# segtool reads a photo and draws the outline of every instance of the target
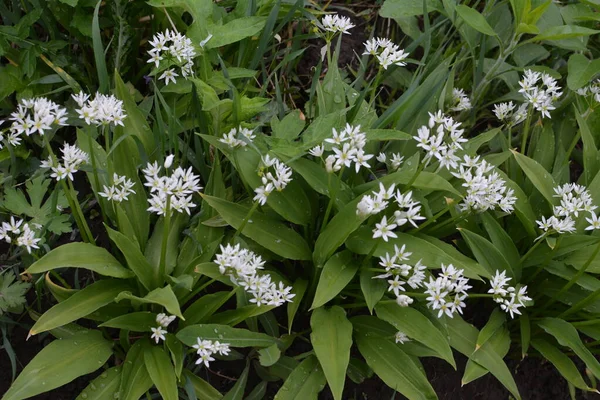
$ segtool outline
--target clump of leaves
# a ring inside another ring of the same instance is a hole
[[[68,202],[63,192],[58,190],[54,190],[47,196],[51,180],[39,176],[27,182],[25,186],[27,195],[22,191],[14,187],[5,189],[4,197],[0,203],[0,207],[15,215],[24,215],[32,219],[29,223],[41,225],[51,232],[59,235],[63,233],[71,232],[71,227],[68,214],[62,214],[58,211],[68,206]]]
[[[15,274],[12,271],[8,270],[0,274],[0,316],[8,312],[19,312],[19,310],[26,302],[25,294],[30,287],[29,283],[16,280]]]

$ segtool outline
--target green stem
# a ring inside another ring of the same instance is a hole
[[[75,190],[71,181],[67,179],[63,179],[65,180],[61,180],[64,189],[66,193],[66,197],[69,199],[70,206],[73,212],[77,213],[79,222],[79,228],[83,237],[87,237],[87,242],[95,245],[95,241],[86,220],[76,195]]]
[[[233,241],[239,234],[243,232],[243,230],[253,214],[255,212],[259,205],[258,201],[255,201],[240,225],[240,226],[236,231],[233,236],[231,240],[233,243]]]
[[[374,81],[372,83],[373,85],[371,93],[371,100],[375,105],[375,98],[378,86],[379,86],[379,82],[381,75],[382,69],[383,68],[379,67],[375,79],[374,77]]]
[[[446,207],[429,219],[424,223],[417,228],[412,229],[412,230],[408,233],[413,234],[417,233],[429,225],[435,222],[439,218],[443,215],[450,210],[451,205],[449,203]]]
[[[425,164],[422,162],[421,161],[417,169],[413,175],[410,180],[406,185],[404,189],[405,191],[409,189],[414,183],[422,171],[423,171]]]
[[[102,190],[100,185],[97,168],[93,143],[91,135],[88,135],[88,143],[93,173],[94,181],[96,188],[96,194],[100,207],[102,218],[102,220],[108,223],[108,219],[104,210],[103,204],[107,204],[105,202],[110,200],[103,201],[102,197],[98,195],[98,192]],[[104,131],[104,126],[103,129]]]
[[[524,262],[532,253],[543,241],[548,234],[548,232],[545,232],[539,239],[539,240],[535,242],[533,246],[526,252],[526,254],[521,257],[520,262],[522,265]]]
[[[585,263],[569,281],[563,287],[559,292],[555,295],[543,306],[534,314],[536,315],[546,309],[557,301],[560,296],[570,289],[585,272],[591,263],[593,262],[600,251],[600,242],[598,242],[597,246],[592,254]],[[585,306],[587,304],[597,295],[598,290],[597,290],[571,308],[571,309],[564,313],[569,314],[574,312]]]
[[[336,187],[332,191],[330,186],[328,189],[330,194],[330,198],[327,206],[325,215],[321,226],[320,233],[322,233],[326,226],[328,222],[329,218],[337,193],[341,186],[342,181],[342,177],[345,167],[346,166],[342,166],[339,173],[339,178]]]
[[[160,286],[165,277],[166,265],[166,258],[168,238],[169,236],[171,212],[171,198],[170,194],[167,198],[165,214],[163,221],[163,234],[161,248],[158,276],[159,282],[156,283]]]
[[[522,134],[521,150],[521,154],[526,155],[526,147],[532,118],[533,110],[529,107],[527,116]]]

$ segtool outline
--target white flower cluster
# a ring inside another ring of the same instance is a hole
[[[160,340],[165,340],[165,335],[167,332],[166,327],[167,329],[168,325],[176,319],[175,315],[168,316],[163,313],[159,313],[156,318],[156,322],[159,326],[156,328],[150,328],[153,333],[151,336],[151,339],[154,339],[156,344],[158,344]]]
[[[364,43],[365,47],[365,51],[362,55],[372,55],[376,57],[381,67],[387,69],[390,65],[405,66],[407,62],[404,62],[409,54],[388,39],[386,38],[374,38]]]
[[[162,60],[166,60],[167,67],[174,65],[179,66],[181,75],[185,78],[193,74],[193,59],[196,55],[196,51],[191,40],[186,36],[174,30],[167,30],[163,33],[159,33],[153,36],[153,40],[148,43],[153,47],[149,52],[150,58],[146,63],[154,63],[156,68],[159,68]],[[167,68],[158,79],[164,79],[167,86],[171,80],[174,84],[178,75],[174,68]]]
[[[3,240],[7,243],[13,243],[15,238],[17,246],[26,248],[27,252],[30,253],[32,248],[37,249],[39,248],[37,244],[42,238],[35,238],[35,233],[26,222],[24,225],[22,219],[16,219],[12,215],[9,222],[3,222],[0,228],[0,240]]]
[[[597,79],[588,85],[581,88],[576,91],[578,95],[585,97],[590,104],[592,100],[600,104],[600,79]]]
[[[365,195],[357,205],[357,214],[364,217],[377,214],[387,209],[391,199],[393,198],[398,208],[388,222],[387,216],[383,217],[380,223],[377,223],[373,233],[373,238],[381,238],[387,242],[389,238],[397,238],[397,235],[392,231],[396,228],[402,226],[408,222],[417,227],[416,221],[426,218],[420,215],[421,206],[419,202],[412,199],[412,190],[403,195],[399,189],[394,194],[395,184],[392,184],[387,190],[381,182],[378,191],[373,191],[371,195]]]
[[[463,136],[464,129],[459,129],[461,124],[450,117],[445,116],[441,110],[434,114],[429,113],[430,117],[428,122],[428,126],[423,126],[417,130],[418,135],[413,137],[418,142],[417,146],[425,150],[426,154],[422,161],[428,165],[434,158],[439,161],[440,167],[450,169],[457,168],[457,162],[461,159],[456,155],[456,151],[464,149],[461,144],[468,141]]]
[[[262,205],[266,204],[268,197],[273,190],[282,191],[292,180],[292,170],[277,158],[266,155],[262,159],[258,174],[261,178],[262,185],[258,187],[254,190],[256,194],[253,199],[255,201]],[[272,168],[274,172],[268,170]]]
[[[197,344],[192,346],[196,351],[199,357],[195,364],[204,364],[208,369],[210,361],[214,361],[213,354],[217,353],[223,356],[229,355],[230,351],[230,344],[226,343],[220,343],[219,341],[203,340],[199,336],[197,339]]]
[[[465,306],[464,300],[468,297],[467,290],[472,287],[468,284],[468,279],[463,276],[464,270],[455,268],[451,263],[447,266],[442,264],[442,271],[435,280],[431,276],[428,282],[423,283],[426,288],[425,293],[430,296],[425,299],[429,301],[428,306],[434,310],[439,310],[437,317],[439,318],[444,314],[451,318],[455,312],[462,314],[462,310]]]
[[[227,145],[232,148],[241,147],[245,147],[248,143],[252,143],[255,136],[252,130],[245,128],[240,126],[239,128],[232,128],[227,134],[223,134],[223,137],[219,141]]]
[[[285,286],[282,282],[279,282],[279,286],[271,280],[271,276],[268,274],[258,275],[259,270],[263,269],[265,261],[258,255],[247,249],[241,248],[239,244],[232,246],[228,244],[226,247],[221,245],[221,253],[216,255],[215,263],[219,266],[220,273],[229,277],[233,284],[243,287],[246,292],[253,296],[249,301],[259,306],[264,304],[277,307],[282,305],[287,302],[292,302],[292,298],[296,295],[291,293],[292,287]]]
[[[575,224],[580,212],[590,213],[593,217],[587,221],[592,224],[586,229],[598,229],[594,226],[598,226],[597,218],[593,211],[598,207],[594,205],[590,194],[586,187],[575,183],[568,183],[554,188],[555,195],[553,196],[560,198],[560,205],[553,207],[553,216],[546,218],[542,216],[541,220],[536,221],[540,229],[546,232],[553,230],[558,233],[573,232],[576,230]]]
[[[515,112],[516,105],[511,101],[507,103],[501,103],[494,105],[494,109],[493,111],[496,117],[501,121],[506,122],[508,126],[512,127],[517,125],[524,121],[527,117],[528,109],[528,104],[523,102]]]
[[[450,109],[451,111],[458,112],[468,110],[472,108],[471,102],[468,96],[463,89],[454,88],[452,94],[452,99],[453,103]]]
[[[74,180],[73,174],[77,172],[81,164],[90,162],[88,154],[75,145],[69,145],[66,142],[61,150],[62,156],[61,162],[55,160],[53,155],[50,155],[48,159],[41,162],[40,167],[43,168],[49,168],[52,170],[51,177],[59,181],[67,178],[72,181]]]
[[[395,342],[398,343],[403,344],[411,340],[409,338],[404,332],[401,331],[398,331],[395,335]]]
[[[147,163],[147,168],[142,171],[144,173],[146,182],[144,185],[150,187],[151,196],[148,200],[150,205],[148,211],[157,213],[159,215],[166,215],[168,203],[171,211],[190,213],[190,209],[196,206],[192,201],[192,195],[200,191],[202,188],[199,184],[199,176],[192,173],[191,167],[186,170],[178,166],[170,176],[160,176],[161,168],[156,161],[154,164]],[[168,156],[164,168],[168,170],[172,161],[172,157]]]
[[[76,95],[71,95],[80,108],[76,110],[80,118],[84,120],[86,124],[105,125],[113,124],[115,126],[119,125],[124,127],[123,120],[128,116],[124,113],[123,106],[123,102],[113,95],[105,95],[97,92],[94,98],[90,101],[90,95],[81,92]]]
[[[413,302],[413,299],[400,293],[405,291],[404,285],[408,284],[412,289],[416,289],[422,286],[425,276],[424,272],[427,268],[425,265],[421,264],[421,260],[417,261],[414,267],[403,262],[408,261],[413,252],[407,252],[404,244],[401,249],[394,245],[394,253],[391,255],[388,253],[380,257],[379,265],[385,269],[386,273],[374,277],[374,279],[382,279],[393,278],[387,280],[389,286],[387,290],[393,292],[397,299],[398,304],[402,306],[407,306]]]
[[[543,117],[551,118],[550,111],[555,109],[553,102],[559,99],[562,94],[561,87],[557,86],[556,80],[549,75],[545,73],[536,72],[531,70],[525,70],[523,78],[519,83],[522,88],[518,91],[524,94],[526,102],[532,105],[535,110],[540,111]]]
[[[129,194],[133,194],[137,193],[133,189],[134,183],[132,180],[114,173],[113,176],[113,184],[110,186],[103,185],[103,191],[98,193],[99,195],[108,199],[119,203],[128,199]]]
[[[28,136],[38,132],[41,135],[57,126],[64,126],[68,125],[66,122],[67,118],[66,114],[67,110],[55,103],[43,97],[29,99],[23,99],[18,105],[17,111],[11,113],[9,120],[13,121],[10,127],[10,131],[7,135],[6,140],[13,146],[19,145],[21,141],[21,136],[24,132]],[[0,130],[0,149],[2,149],[2,142],[4,139],[4,135]]]
[[[459,169],[451,173],[458,178],[464,180],[462,186],[466,188],[467,192],[460,207],[462,211],[472,210],[478,212],[483,212],[489,210],[494,210],[498,208],[507,213],[514,211],[514,205],[517,199],[514,195],[514,190],[506,187],[506,183],[494,169],[494,166],[490,164],[483,159],[480,160],[480,156],[472,157],[465,155],[460,165]]]
[[[366,134],[360,130],[360,125],[356,126],[346,124],[345,128],[338,132],[334,127],[332,130],[332,137],[325,139],[324,143],[311,149],[309,153],[316,157],[322,157],[327,143],[331,144],[333,153],[326,157],[325,162],[327,171],[331,173],[342,169],[342,167],[350,167],[354,162],[355,171],[358,173],[361,167],[371,168],[367,161],[374,155],[365,153],[364,148],[367,142]]]
[[[324,30],[332,33],[336,34],[340,32],[344,34],[350,34],[348,30],[354,27],[355,25],[351,23],[350,19],[346,17],[340,16],[337,14],[329,14],[324,16],[321,20],[321,24]]]
[[[517,292],[516,287],[508,286],[508,282],[513,278],[506,277],[506,271],[501,272],[497,271],[490,281],[491,288],[487,292],[493,295],[495,303],[499,303],[502,310],[510,314],[511,318],[514,318],[514,314],[522,315],[518,308],[525,307],[524,303],[531,300],[531,298],[527,296],[527,286],[521,286]]]
[[[401,165],[404,160],[404,157],[399,154],[401,153],[392,153],[392,156],[390,160],[389,160],[391,168],[392,171],[397,170]],[[389,157],[385,154],[386,153],[380,152],[376,158],[377,161],[382,163],[387,164],[388,158]]]

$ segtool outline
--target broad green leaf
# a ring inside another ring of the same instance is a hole
[[[475,353],[481,351],[490,351],[496,353],[501,358],[505,357],[510,347],[510,336],[507,328],[501,327],[500,329],[496,330],[490,339],[483,344],[483,346],[473,352]],[[461,384],[464,385],[469,383],[487,374],[489,371],[485,368],[471,359],[468,359],[463,376],[461,380]]]
[[[322,269],[315,295],[311,309],[315,309],[325,304],[339,294],[354,277],[359,267],[359,260],[354,260],[351,251],[343,251],[334,255],[327,261]]]
[[[177,333],[176,337],[188,346],[193,346],[199,337],[205,340],[216,340],[228,343],[233,347],[248,347],[265,348],[277,343],[277,339],[262,333],[258,333],[243,329],[233,328],[225,325],[211,324],[198,324],[185,327]]]
[[[554,188],[557,186],[551,174],[546,171],[541,165],[534,160],[513,150],[511,150],[517,162],[523,171],[536,188],[544,197],[548,201],[551,206],[555,204],[556,200],[554,197]]]
[[[189,379],[194,389],[196,395],[198,399],[207,400],[219,400],[223,398],[222,394],[207,382],[199,377],[195,375],[190,371],[184,368],[183,373],[186,379]]]
[[[301,362],[289,375],[275,396],[273,400],[317,400],[319,392],[324,388],[326,382],[326,378],[316,357],[311,355]]]
[[[73,268],[83,268],[97,273],[101,275],[118,278],[130,278],[134,276],[133,272],[123,267],[106,249],[87,243],[74,242],[59,246],[52,250],[30,266],[26,271],[31,274],[44,272],[60,268],[70,267]]]
[[[455,9],[459,16],[470,26],[476,30],[486,35],[493,36],[497,36],[497,35],[493,28],[489,24],[486,20],[485,17],[476,10],[472,8],[462,4],[457,5]]]
[[[232,310],[227,310],[217,314],[212,315],[207,322],[215,324],[234,326],[239,324],[249,318],[255,317],[266,313],[275,308],[275,306],[265,305],[258,306],[255,304],[251,304]]]
[[[118,393],[121,376],[121,366],[110,368],[101,373],[98,377],[91,381],[89,385],[79,394],[76,400],[108,400],[114,398],[114,394]]]
[[[453,357],[451,348],[443,334],[433,325],[429,319],[416,309],[409,307],[401,307],[396,304],[385,303],[387,304],[378,304],[375,308],[378,317],[394,326],[398,330],[403,332],[410,338],[415,340],[423,344],[438,353],[439,357],[445,360],[456,369],[456,364]]]
[[[322,307],[313,311],[310,322],[312,331],[310,337],[313,348],[325,375],[330,388],[333,394],[334,399],[341,400],[344,386],[346,372],[350,357],[350,349],[352,345],[352,325],[347,319],[344,311],[340,306],[335,306],[327,310]]]
[[[290,334],[292,329],[294,318],[299,308],[308,287],[308,281],[304,279],[297,279],[292,286],[292,293],[295,295],[292,301],[287,303],[288,329],[288,334]]]
[[[310,222],[311,214],[309,200],[302,186],[296,181],[292,180],[282,192],[275,190],[268,196],[267,205],[284,218],[293,223],[301,225],[306,225]],[[249,184],[253,190],[262,185],[261,178],[257,173],[261,162],[261,156],[255,151],[246,147],[235,150],[233,156],[235,166],[243,180]]]
[[[110,238],[116,245],[123,254],[127,262],[128,266],[135,274],[144,287],[149,290],[158,286],[158,270],[151,266],[148,262],[138,247],[131,239],[116,231],[106,226],[107,233]]]
[[[88,374],[97,370],[107,361],[112,354],[112,343],[102,337],[101,331],[89,331],[76,334],[68,338],[53,341],[39,352],[22,371],[2,398],[4,400],[17,400],[29,398],[56,388],[68,383],[80,376]]]
[[[423,171],[422,170],[412,184],[412,187],[423,190],[438,191],[445,191],[460,196],[461,195],[448,181],[438,174]],[[356,187],[355,192],[363,193],[369,190],[377,190],[377,188],[380,183],[387,187],[392,184],[401,185],[407,185],[411,180],[413,176],[402,170],[387,175],[376,180]]]
[[[387,253],[393,254],[394,250],[394,245],[401,247],[406,244],[407,251],[413,252],[411,260],[417,260],[421,259],[423,264],[434,269],[440,268],[441,264],[451,264],[464,270],[464,274],[470,278],[481,279],[480,277],[490,277],[489,272],[476,262],[461,254],[455,248],[448,244],[423,235],[415,236],[410,234],[399,232],[396,233],[398,237],[390,239],[386,242],[376,239],[372,239],[372,230],[365,227],[360,229],[346,241],[346,247],[353,252],[357,254],[369,254],[375,243],[379,242],[373,256],[378,257],[383,256]]]
[[[42,315],[30,330],[29,334],[34,335],[65,325],[78,319],[85,317],[104,306],[108,305],[114,301],[116,296],[121,292],[130,289],[128,285],[122,281],[106,279],[98,281],[80,290],[61,302],[55,305]]]
[[[474,351],[478,350],[479,348],[489,340],[500,327],[502,327],[506,320],[506,314],[498,308],[495,308],[485,326],[482,328],[477,337],[476,345]]]
[[[115,299],[116,302],[126,299],[142,303],[153,304],[157,304],[163,306],[170,314],[175,315],[184,321],[184,318],[179,307],[179,303],[175,295],[172,290],[171,286],[165,286],[167,287],[155,289],[142,298],[134,295],[128,291],[121,292]]]
[[[123,106],[127,115],[123,122],[125,131],[139,139],[151,161],[156,158],[156,148],[154,135],[143,113],[136,103],[129,89],[124,83],[117,71],[114,74],[116,96],[123,102]]]
[[[463,320],[459,317],[449,318],[444,318],[444,326],[447,330],[451,347],[452,347],[486,369],[500,381],[511,393],[517,399],[521,399],[517,386],[507,366],[500,356],[488,346],[482,346],[478,351],[472,352],[476,347],[478,334],[478,330],[474,327]]]
[[[173,271],[176,265],[179,251],[181,232],[187,220],[187,215],[177,213],[171,217],[167,241],[166,251],[164,263],[165,263],[165,274],[170,275]],[[154,227],[153,233],[148,241],[144,254],[149,264],[157,268],[161,260],[162,244],[164,233],[164,216],[157,221]]]
[[[600,71],[600,59],[588,60],[583,54],[573,54],[569,57],[568,64],[567,86],[574,91],[579,89],[589,84],[592,80]]]
[[[312,188],[317,192],[330,198],[330,192],[329,187],[331,186],[333,192],[334,188],[338,188],[335,192],[335,205],[337,209],[341,209],[346,204],[353,200],[354,196],[350,187],[335,174],[327,173],[323,166],[316,163],[305,158],[301,158],[288,162],[288,165],[296,172],[301,175]]]
[[[266,392],[268,383],[269,382],[264,380],[257,384],[251,392],[246,396],[245,400],[261,400],[265,398],[266,396]]]
[[[504,257],[513,270],[516,279],[519,280],[521,273],[520,256],[519,252],[512,239],[501,226],[499,222],[492,216],[490,212],[486,212],[480,215],[484,226],[493,244]]]
[[[244,393],[248,378],[249,368],[248,364],[237,380],[233,387],[223,398],[223,400],[243,400]]]
[[[423,14],[424,9],[422,0],[385,0],[379,12],[380,17],[396,19],[400,18],[424,15]],[[444,10],[439,0],[425,0],[426,2],[428,12]]]
[[[264,28],[266,21],[266,17],[254,16],[245,16],[247,17],[237,18],[223,25],[210,25],[206,28],[213,36],[206,44],[205,48],[212,49],[220,47],[237,42],[245,38],[256,35]]]
[[[365,362],[357,358],[352,357],[350,360],[348,368],[347,375],[353,382],[357,384],[361,384],[364,380],[372,377],[374,372]]]
[[[310,260],[310,250],[307,243],[299,234],[282,223],[267,216],[257,211],[255,211],[246,225],[243,229],[242,233],[266,248],[285,258],[296,260]],[[239,204],[232,203],[226,200],[206,195],[202,195],[203,199],[212,207],[215,208],[227,223],[236,229],[240,227],[243,221],[250,209]]]
[[[489,241],[483,237],[475,233],[463,228],[457,228],[473,253],[478,262],[487,270],[490,275],[494,275],[497,270],[506,271],[507,275],[514,278],[514,272],[510,264],[506,260],[503,254]]]
[[[281,355],[281,351],[277,345],[278,344],[274,344],[270,346],[262,349],[258,350],[259,356],[259,361],[261,366],[268,367],[274,365],[279,359]]]
[[[355,338],[359,351],[365,359],[367,363],[386,385],[411,399],[418,400],[437,399],[437,396],[425,375],[408,355],[402,350],[402,346],[393,342],[391,338],[384,336],[378,336],[376,332],[370,329],[355,325],[353,320],[355,332]]]
[[[371,271],[367,268],[362,268],[360,272],[360,286],[368,308],[370,313],[372,313],[375,306],[383,297],[388,287],[387,283],[381,279],[373,279],[377,274],[375,271]]]
[[[320,268],[335,251],[338,248],[343,244],[350,235],[353,232],[368,218],[365,216],[357,215],[356,210],[357,205],[363,197],[361,195],[354,200],[344,206],[329,222],[326,227],[319,235],[315,244],[313,255],[315,265]]]
[[[289,140],[295,140],[302,131],[304,129],[305,123],[304,117],[300,110],[294,110],[288,114],[280,121],[276,116],[271,119],[271,126],[274,138],[275,137],[281,138]]]
[[[181,375],[183,368],[183,363],[185,355],[185,351],[181,342],[172,334],[167,334],[165,342],[170,353],[176,376],[178,381],[181,379]]]
[[[403,140],[411,140],[412,136],[407,133],[398,130],[390,129],[366,129],[365,132],[368,141],[380,141]]]
[[[560,40],[579,37],[593,35],[599,33],[600,31],[575,25],[564,25],[560,26],[553,26],[543,31],[531,39],[527,42],[531,42],[547,40]]]
[[[143,349],[143,356],[145,365],[149,375],[160,394],[162,399],[169,400],[177,400],[178,396],[176,376],[169,357],[162,347],[154,346],[148,346]]]
[[[583,146],[584,179],[583,183],[588,185],[592,182],[593,178],[597,175],[600,163],[600,156],[594,138],[586,121],[580,114],[576,108],[575,110],[575,114],[581,135]]]
[[[560,345],[570,348],[586,365],[593,375],[600,379],[600,364],[596,358],[584,344],[581,340],[575,327],[569,323],[559,318],[545,318],[537,322],[538,325],[551,335],[554,336]]]
[[[104,327],[120,329],[137,332],[151,332],[150,328],[154,328],[157,326],[155,313],[147,312],[133,312],[114,318],[99,325],[100,327]]]
[[[132,346],[127,353],[122,372],[119,390],[119,399],[128,400],[137,400],[152,387],[152,380],[149,375],[144,362],[143,350],[148,347],[151,346],[147,340],[137,340]]]
[[[228,292],[223,291],[215,293],[204,295],[193,303],[184,311],[183,315],[185,319],[183,326],[191,325],[204,322],[220,308],[236,292],[232,291]]]
[[[565,379],[576,387],[582,390],[594,390],[588,386],[582,377],[573,361],[562,351],[541,338],[532,339],[531,345],[547,360],[551,362]]]

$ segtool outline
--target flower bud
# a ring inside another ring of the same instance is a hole
[[[164,163],[164,167],[167,169],[171,167],[173,163],[174,157],[174,155],[170,154],[172,155],[167,156]]]
[[[398,305],[402,307],[407,307],[411,304],[412,304],[414,300],[408,296],[406,295],[399,295],[396,300]]]

